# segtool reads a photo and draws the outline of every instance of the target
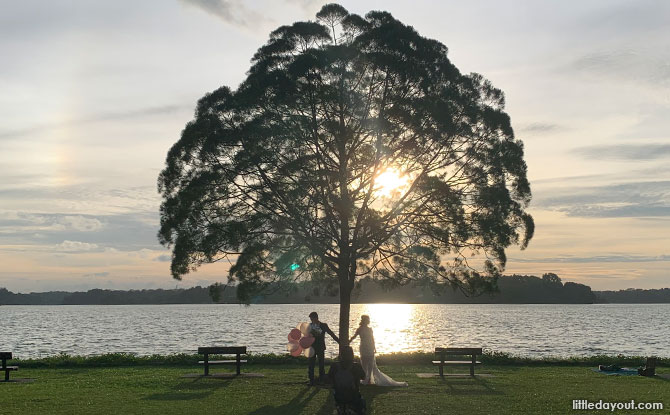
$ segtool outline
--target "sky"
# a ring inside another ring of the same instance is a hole
[[[15,292],[68,291],[96,288],[125,289],[189,287],[225,280],[227,264],[208,264],[178,283],[169,274],[170,250],[157,243],[160,197],[155,186],[168,151],[192,116],[198,98],[224,84],[234,88],[244,79],[254,52],[268,40],[268,34],[278,26],[311,19],[325,2],[309,0],[242,1],[226,0],[65,1],[0,1],[0,286]],[[533,198],[529,210],[536,222],[535,236],[527,249],[509,248],[506,272],[539,275],[553,271],[564,280],[587,284],[598,290],[670,287],[670,2],[662,0],[501,1],[358,1],[341,2],[349,11],[363,15],[371,10],[385,10],[423,35],[446,44],[451,61],[464,73],[479,72],[503,91],[516,136],[524,142]]]

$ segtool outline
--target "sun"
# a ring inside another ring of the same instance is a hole
[[[388,168],[378,176],[375,178],[375,192],[378,196],[385,197],[390,197],[406,188],[409,180],[407,175],[403,175],[396,169],[392,168]]]

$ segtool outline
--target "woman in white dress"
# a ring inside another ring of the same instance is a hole
[[[386,375],[378,369],[375,356],[376,351],[374,338],[372,328],[369,327],[370,320],[368,315],[362,315],[360,323],[353,336],[350,340],[350,344],[357,336],[360,336],[360,344],[359,349],[361,364],[365,372],[365,378],[362,384],[371,384],[381,386],[408,386],[407,382],[399,382]]]

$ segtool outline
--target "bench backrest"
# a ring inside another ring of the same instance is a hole
[[[0,359],[3,360],[8,359],[12,359],[12,352],[0,352]]]
[[[228,346],[218,347],[198,347],[198,354],[246,354],[246,346]]]
[[[482,355],[482,348],[457,348],[451,347],[447,348],[437,347],[434,352],[439,355]]]

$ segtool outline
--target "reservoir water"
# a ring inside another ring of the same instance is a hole
[[[534,357],[609,354],[670,356],[670,304],[528,305],[491,304],[354,304],[351,309],[351,335],[363,313],[370,316],[379,353],[418,351],[431,351],[437,346],[480,346],[490,350]],[[0,340],[0,351],[12,351],[17,358],[41,357],[65,353],[73,355],[93,355],[114,352],[134,353],[139,355],[185,353],[194,354],[198,346],[227,345],[246,345],[252,353],[286,353],[287,334],[300,322],[308,320],[308,314],[313,310],[338,333],[339,306],[328,304],[255,305],[214,305],[1,306],[0,313],[4,333]],[[331,357],[338,352],[335,341],[327,340],[328,353]],[[358,351],[357,339],[352,345]]]

